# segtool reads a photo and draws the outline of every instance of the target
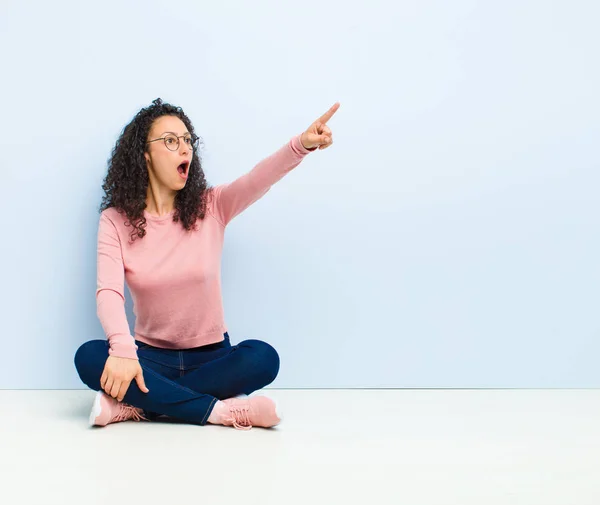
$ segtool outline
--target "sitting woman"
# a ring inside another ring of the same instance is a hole
[[[273,382],[279,371],[279,357],[273,346],[258,340],[247,340],[231,345],[224,318],[220,278],[221,258],[225,228],[232,219],[264,195],[272,185],[297,166],[309,152],[332,146],[332,134],[326,123],[339,108],[337,103],[306,130],[233,182],[208,188],[198,151],[198,141],[192,123],[181,109],[157,99],[148,107],[142,109],[124,129],[113,150],[105,180],[98,234],[97,267],[97,313],[107,338],[83,343],[75,353],[75,365],[82,382],[97,392],[90,417],[90,424],[100,426],[124,420],[152,420],[164,415],[199,425],[218,424],[244,429],[276,426],[280,421],[275,402],[264,396],[245,396]],[[129,286],[136,316],[134,335],[130,334],[124,303],[124,281]]]

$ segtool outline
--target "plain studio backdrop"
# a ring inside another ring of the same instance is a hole
[[[233,343],[253,337],[270,342],[280,351],[282,366],[275,388],[385,387],[600,387],[600,280],[599,189],[600,90],[598,4],[592,1],[446,1],[163,2],[73,2],[2,2],[0,23],[2,118],[0,125],[2,200],[0,388],[83,388],[73,365],[73,353],[83,341],[105,337],[96,315],[96,235],[107,159],[120,132],[138,110],[158,97],[184,108],[204,142],[200,155],[211,186],[238,178],[305,128],[338,100],[342,106],[330,123],[336,143],[328,150],[314,153],[234,221],[227,229],[222,273],[225,314]],[[129,298],[126,307],[131,328],[134,322]]]

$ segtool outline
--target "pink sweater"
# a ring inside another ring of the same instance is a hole
[[[230,183],[216,186],[208,200],[206,218],[197,222],[197,230],[186,231],[181,224],[172,222],[172,213],[159,217],[145,213],[147,235],[130,243],[131,226],[125,227],[126,218],[112,208],[103,211],[99,221],[97,268],[97,313],[110,345],[109,355],[137,359],[135,339],[159,347],[173,349],[191,348],[221,341],[226,328],[222,301],[220,271],[225,226],[236,216],[264,195],[272,185],[297,166],[310,151],[303,147],[298,134],[273,154],[260,162],[249,172]],[[132,293],[136,321],[133,337],[130,332],[124,306],[124,280]]]

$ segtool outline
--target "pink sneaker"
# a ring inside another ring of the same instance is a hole
[[[255,396],[248,398],[234,398],[223,400],[223,403],[228,407],[229,411],[224,417],[223,424],[227,426],[232,426],[237,429],[244,430],[250,430],[253,426],[258,427],[269,428],[275,426],[281,422],[281,419],[277,412],[277,407],[274,401],[264,396]]]
[[[142,420],[147,420],[143,415],[143,410],[116,400],[102,391],[98,391],[96,395],[89,420],[90,425],[105,426],[111,423],[129,420],[141,421]]]

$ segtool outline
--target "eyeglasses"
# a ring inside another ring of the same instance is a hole
[[[187,134],[179,137],[174,134],[169,134],[164,137],[158,138],[146,142],[149,143],[154,142],[159,140],[163,140],[166,147],[171,151],[175,151],[179,149],[180,145],[180,138],[183,138],[185,143],[193,150],[196,150],[198,147],[199,136]]]

